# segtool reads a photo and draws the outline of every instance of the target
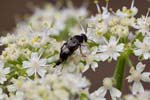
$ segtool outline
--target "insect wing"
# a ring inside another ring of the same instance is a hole
[[[72,37],[74,38],[70,38],[72,39],[68,40],[67,45],[68,48],[78,48],[79,42],[76,38]]]

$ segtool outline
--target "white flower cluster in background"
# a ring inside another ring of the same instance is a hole
[[[82,97],[82,95],[86,96],[87,100],[88,98],[88,92],[87,90],[89,86],[89,84],[88,80],[85,79],[87,78],[82,78],[82,76],[80,75],[66,74],[59,76],[55,74],[48,74],[43,78],[34,80],[26,79],[20,77],[20,78],[16,80],[17,79],[12,80],[13,82],[13,84],[7,87],[9,92],[10,92],[10,96],[8,100],[74,100],[75,98],[78,99]]]
[[[80,34],[80,28],[78,22],[83,16],[83,18],[86,17],[88,14],[88,12],[86,8],[85,7],[77,8],[72,7],[68,8],[62,8],[64,9],[57,8],[49,4],[42,9],[38,8],[35,9],[34,13],[31,17],[27,18],[26,22],[22,22],[18,24],[18,28],[16,30],[15,28],[15,33],[20,33],[18,34],[24,33],[22,34],[27,33],[27,35],[30,30],[31,32],[31,29],[29,29],[27,28],[27,24],[30,24],[32,26],[32,30],[37,31],[37,32],[41,32],[45,30],[48,30],[48,33],[53,36],[57,36],[65,31],[69,32],[64,34],[69,34],[70,35],[75,34]],[[75,30],[77,31],[74,31]]]
[[[149,100],[149,90],[145,89],[141,82],[150,82],[150,72],[143,72],[146,66],[141,62],[145,60],[149,62],[150,58],[150,16],[149,18],[150,9],[149,8],[147,14],[140,17],[139,18],[135,17],[139,10],[134,6],[134,0],[132,0],[131,6],[130,8],[124,7],[115,11],[113,9],[109,9],[109,0],[106,0],[106,7],[100,7],[97,2],[96,5],[98,12],[96,15],[90,15],[85,6],[78,8],[71,7],[60,9],[59,7],[55,7],[50,4],[47,5],[43,8],[36,8],[33,14],[29,17],[23,22],[19,22],[16,28],[14,29],[13,34],[9,34],[0,37],[0,45],[4,47],[0,56],[0,100],[106,100],[106,94],[109,93],[112,100],[142,100],[141,97],[145,98],[145,100]],[[103,85],[93,92],[91,94],[89,90],[90,82],[84,77],[82,77],[82,74],[91,68],[94,72],[99,67],[97,63],[106,61],[111,62],[112,60],[117,61],[117,65],[115,68],[114,75],[107,77],[102,81]],[[62,45],[67,41],[67,39],[75,35],[80,35],[81,33],[87,35],[88,41],[81,44],[81,50],[77,49],[68,59],[57,66],[55,65],[59,58]],[[123,83],[116,78],[125,78],[120,76],[125,72],[120,72],[127,62],[128,66],[129,64],[130,70],[127,79],[128,83],[134,83],[130,87],[132,94],[125,96],[122,93],[120,87],[118,87],[118,83],[122,84]],[[139,58],[140,62],[135,66],[129,58],[133,55]]]

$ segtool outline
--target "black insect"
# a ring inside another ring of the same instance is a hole
[[[59,59],[60,60],[56,61],[56,65],[60,65],[62,63],[66,60],[67,60],[67,58],[73,54],[76,49],[80,48],[80,53],[84,56],[81,49],[81,45],[83,42],[87,42],[87,36],[84,34],[80,34],[82,35],[76,35],[72,37],[64,43],[62,47],[61,46],[60,56],[59,54]]]

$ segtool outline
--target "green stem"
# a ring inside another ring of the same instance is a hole
[[[142,33],[140,31],[133,40],[132,38],[131,44],[132,44],[137,40],[135,39],[140,39],[140,41],[142,37]]]
[[[124,71],[126,62],[126,55],[124,54],[122,54],[119,58],[117,62],[116,68],[114,73],[113,77],[115,81],[116,88],[120,90],[122,89],[123,79],[124,75]]]

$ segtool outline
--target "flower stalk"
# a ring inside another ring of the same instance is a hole
[[[115,81],[115,85],[117,89],[121,90],[122,89],[123,81],[124,73],[126,62],[126,55],[123,53],[119,58],[117,62],[116,69],[115,69],[113,77]]]

